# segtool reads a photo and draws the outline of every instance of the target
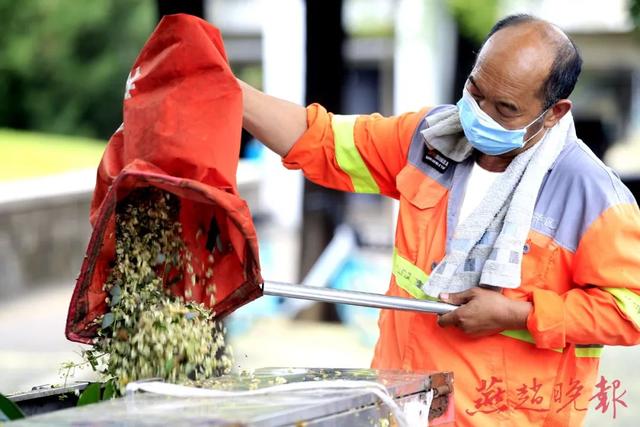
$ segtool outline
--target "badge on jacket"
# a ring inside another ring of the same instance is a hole
[[[423,161],[438,171],[443,173],[447,170],[451,163],[451,160],[444,156],[436,150],[432,148],[427,148]]]

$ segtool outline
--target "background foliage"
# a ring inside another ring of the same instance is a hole
[[[121,122],[121,103],[127,74],[139,50],[155,25],[156,13],[154,1],[145,0],[101,0],[89,1],[67,0],[0,0],[0,100],[0,127],[7,127],[86,136],[107,139]]]
[[[640,33],[640,0],[629,0],[629,8],[630,12],[634,25],[636,31]]]
[[[499,16],[499,0],[445,0],[458,26],[458,29],[462,36],[478,44],[479,45],[485,38],[487,34],[494,24]]]
[[[89,1],[67,0],[0,0],[0,117],[0,127],[7,127],[107,139],[121,121],[121,104],[126,76],[139,50],[155,25],[157,11],[155,0],[95,0]],[[499,15],[500,0],[445,0],[457,21],[461,35],[478,46]],[[636,30],[640,32],[640,0],[629,0],[628,5]]]

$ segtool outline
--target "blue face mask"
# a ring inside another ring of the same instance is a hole
[[[545,128],[543,127],[528,139],[524,141],[524,136],[527,132],[527,128],[540,119],[546,112],[546,110],[524,128],[511,130],[503,127],[482,110],[476,101],[465,87],[462,98],[456,103],[459,110],[460,121],[465,135],[471,145],[478,150],[488,155],[500,155],[521,148],[541,131]]]

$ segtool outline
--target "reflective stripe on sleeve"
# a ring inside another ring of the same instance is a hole
[[[626,288],[614,288],[608,287],[602,289],[612,294],[620,310],[628,316],[634,323],[637,328],[640,328],[640,295]]]
[[[603,349],[603,345],[599,345],[593,344],[595,345],[577,345],[575,349],[575,353],[576,357],[590,357],[599,358],[601,355]]]
[[[575,357],[600,357],[602,352],[603,346],[598,344],[588,344],[586,345],[576,345],[575,350]],[[534,337],[526,330],[503,330],[500,334],[504,336],[535,345]],[[557,348],[559,349],[550,349],[556,352],[563,353],[564,349]]]
[[[423,292],[422,287],[428,279],[428,274],[405,258],[400,255],[394,247],[393,258],[393,263],[392,272],[395,278],[396,284],[407,292],[416,299],[422,299],[438,301],[438,299],[430,297]]]
[[[360,193],[380,193],[379,187],[373,178],[356,147],[354,137],[354,131],[357,115],[333,115],[332,120],[332,128],[334,136],[335,152],[336,161],[340,167],[351,179],[355,192]]]
[[[529,343],[535,345],[535,341],[533,337],[528,330],[504,330],[499,334],[512,338]],[[554,351],[562,353],[564,349],[550,349]]]
[[[429,296],[425,294],[422,288],[427,281],[429,276],[427,273],[399,254],[396,248],[394,247],[392,272],[394,276],[396,284],[407,292],[413,297],[417,299],[424,299],[438,301],[438,299]],[[590,357],[595,358],[600,357],[603,349],[603,345],[597,344],[589,344],[585,345],[575,345],[575,356],[579,358],[584,357]],[[535,341],[529,330],[505,330],[499,333],[506,337],[525,342],[535,346]],[[560,353],[563,353],[565,349],[559,348],[550,350]]]

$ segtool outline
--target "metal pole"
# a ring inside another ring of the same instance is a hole
[[[459,307],[457,306],[440,302],[421,300],[410,298],[396,297],[364,292],[341,290],[283,283],[270,281],[263,282],[263,294],[282,297],[304,299],[324,302],[346,304],[385,309],[389,309],[439,314],[444,314],[454,310]]]

